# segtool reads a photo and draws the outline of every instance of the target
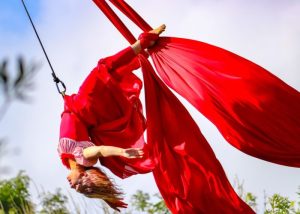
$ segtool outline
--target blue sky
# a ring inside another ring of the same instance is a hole
[[[234,0],[141,0],[137,1],[127,0],[131,5],[145,17],[152,26],[157,26],[164,22],[168,27],[164,35],[169,35],[194,39],[216,45],[234,52],[253,61],[262,66],[298,90],[300,90],[299,60],[300,56],[300,2],[296,0],[267,0],[263,1],[257,0],[246,1]],[[17,156],[8,157],[6,161],[12,168],[11,176],[21,169],[26,170],[36,183],[46,189],[52,190],[58,187],[69,190],[66,178],[68,171],[61,165],[56,151],[60,118],[60,114],[63,108],[62,99],[57,93],[51,78],[49,68],[19,0],[0,0],[0,58],[9,57],[12,70],[17,55],[22,54],[28,60],[40,61],[43,65],[35,79],[36,87],[32,94],[33,103],[29,105],[21,103],[14,103],[0,123],[1,136],[8,136],[9,147],[19,149],[21,153]],[[26,0],[27,4],[55,70],[58,75],[67,85],[69,94],[76,92],[83,79],[96,64],[99,58],[112,54],[128,45],[122,37],[105,18],[91,1],[73,0]],[[259,197],[260,211],[263,203],[263,190],[269,194],[278,193],[295,199],[297,189],[300,184],[300,169],[279,166],[250,157],[238,151],[224,141],[214,126],[185,102],[185,104],[211,145],[224,168],[231,183],[237,175],[244,182],[246,190],[252,192]],[[122,181],[116,178],[116,182],[127,192],[127,198],[138,189],[143,189],[148,192],[153,193],[158,192],[151,174],[138,176]],[[126,22],[137,36],[141,32],[131,24]]]
[[[3,33],[8,34],[23,33],[24,31],[29,25],[25,24],[27,23],[27,18],[21,2],[21,0],[2,0],[0,3],[0,9],[1,13],[0,18],[0,31]],[[34,19],[38,18],[40,10],[40,0],[34,0],[36,1],[29,0],[25,1],[25,2],[27,6],[30,11],[32,18]]]

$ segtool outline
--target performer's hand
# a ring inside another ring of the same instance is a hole
[[[143,150],[139,148],[129,148],[127,149],[123,149],[123,153],[122,156],[128,158],[142,158],[144,154]]]

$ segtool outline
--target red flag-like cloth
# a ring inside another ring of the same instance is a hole
[[[183,96],[216,125],[227,141],[242,151],[253,156],[276,163],[292,166],[300,166],[300,146],[296,143],[300,138],[300,115],[297,111],[300,107],[300,96],[298,92],[261,67],[226,50],[197,41],[177,38],[163,38],[159,39],[157,43],[150,52],[156,68],[164,83],[158,78],[147,60],[142,55],[140,58],[144,76],[147,118],[148,122],[147,135],[150,151],[157,165],[153,172],[158,186],[168,206],[173,213],[253,213],[251,209],[237,197],[229,183],[221,166],[197,126],[183,106],[164,84],[165,83]],[[134,38],[112,11],[104,0],[93,0],[127,39],[132,44]],[[145,31],[149,31],[149,25],[131,8],[122,0],[110,0],[127,16]]]
[[[263,68],[237,55],[223,49],[201,42],[185,39],[161,37],[158,43],[152,50],[151,55],[157,70],[164,82],[184,97],[192,104],[216,126],[228,142],[238,149],[252,156],[275,163],[281,164],[289,166],[300,167],[300,93]]]
[[[147,116],[147,133],[150,152],[157,164],[153,171],[156,183],[169,209],[174,213],[229,213],[253,213],[250,207],[239,198],[228,181],[221,165],[215,156],[211,148],[201,133],[198,127],[185,108],[160,79],[156,75],[152,67],[148,61],[144,56],[140,56],[141,64],[144,76]]]
[[[215,125],[228,142],[241,151],[258,158],[275,163],[295,167],[300,167],[300,93],[260,66],[226,50],[198,41],[171,37],[161,38],[152,50],[151,56],[155,64],[156,69],[165,83],[184,97]],[[150,26],[123,0],[109,0],[138,26],[145,31],[150,31]]]
[[[190,115],[180,102],[157,76],[148,60],[142,55],[139,56],[144,77],[146,106],[147,124],[147,138],[149,155],[155,164],[153,171],[156,183],[169,209],[174,213],[253,213],[250,207],[238,197],[228,180],[221,165]],[[105,14],[109,14],[109,18],[113,23],[121,21],[113,18],[115,15],[104,0],[93,0]],[[124,26],[121,22],[115,26],[122,32]],[[128,39],[133,37],[129,35],[125,35],[129,42],[132,41]]]

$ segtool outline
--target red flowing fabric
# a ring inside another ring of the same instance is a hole
[[[169,209],[174,213],[213,213],[253,213],[252,209],[240,199],[235,192],[229,182],[221,165],[215,156],[211,148],[200,131],[198,127],[185,108],[180,102],[157,76],[148,60],[142,56],[140,56],[142,70],[144,76],[147,116],[147,132],[149,148],[157,164],[153,171],[156,183]]]
[[[204,43],[191,40],[176,38],[161,38],[158,44],[152,50],[151,56],[153,60],[158,72],[165,83],[184,97],[200,111],[205,116],[214,123],[227,141],[238,149],[252,156],[275,163],[289,166],[300,167],[300,128],[300,93],[263,68],[241,57],[223,49]]]
[[[184,107],[180,102],[157,76],[148,60],[143,55],[139,55],[141,65],[144,77],[146,105],[147,123],[147,138],[149,155],[156,164],[153,173],[158,187],[169,209],[174,213],[253,213],[250,207],[239,198],[228,181],[220,163],[216,158],[212,150],[192,118]],[[111,10],[108,5],[101,0],[94,0],[94,1],[105,14]],[[114,24],[114,16],[109,16],[109,18]],[[116,27],[120,30],[119,26],[125,26],[119,23]]]
[[[93,1],[99,8],[104,14],[112,23],[126,39],[130,44],[133,44],[136,40],[134,36],[132,34],[124,24],[114,12],[109,6],[106,2],[105,0],[93,0]]]
[[[144,31],[147,32],[153,29],[152,28],[152,27],[129,5],[123,0],[110,0],[120,11],[130,19],[140,28]]]
[[[217,127],[226,140],[236,148],[252,156],[275,163],[295,167],[300,167],[300,144],[296,143],[300,140],[300,93],[263,68],[235,54],[215,46],[192,40],[169,37],[162,37],[152,50],[151,55],[158,73],[166,84],[184,97],[192,104]],[[139,27],[145,31],[149,31],[149,26],[124,0],[110,0]]]

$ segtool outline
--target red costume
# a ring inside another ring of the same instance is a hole
[[[62,119],[60,133],[60,145],[58,149],[64,165],[68,166],[67,158],[75,158],[80,164],[88,166],[95,164],[89,162],[82,157],[82,149],[93,144],[98,145],[108,145],[126,148],[140,148],[144,147],[144,143],[143,133],[145,129],[145,119],[142,113],[142,107],[139,98],[139,94],[142,87],[142,81],[131,72],[139,67],[139,62],[130,46],[114,56],[99,60],[97,67],[93,69],[81,86],[77,94],[64,97],[65,103],[65,109],[62,115]],[[120,157],[108,157],[101,159],[101,164],[106,166],[115,174],[122,178],[138,173],[147,173],[153,168],[153,164],[146,154],[143,159],[128,159]],[[83,142],[87,142],[85,147]]]

